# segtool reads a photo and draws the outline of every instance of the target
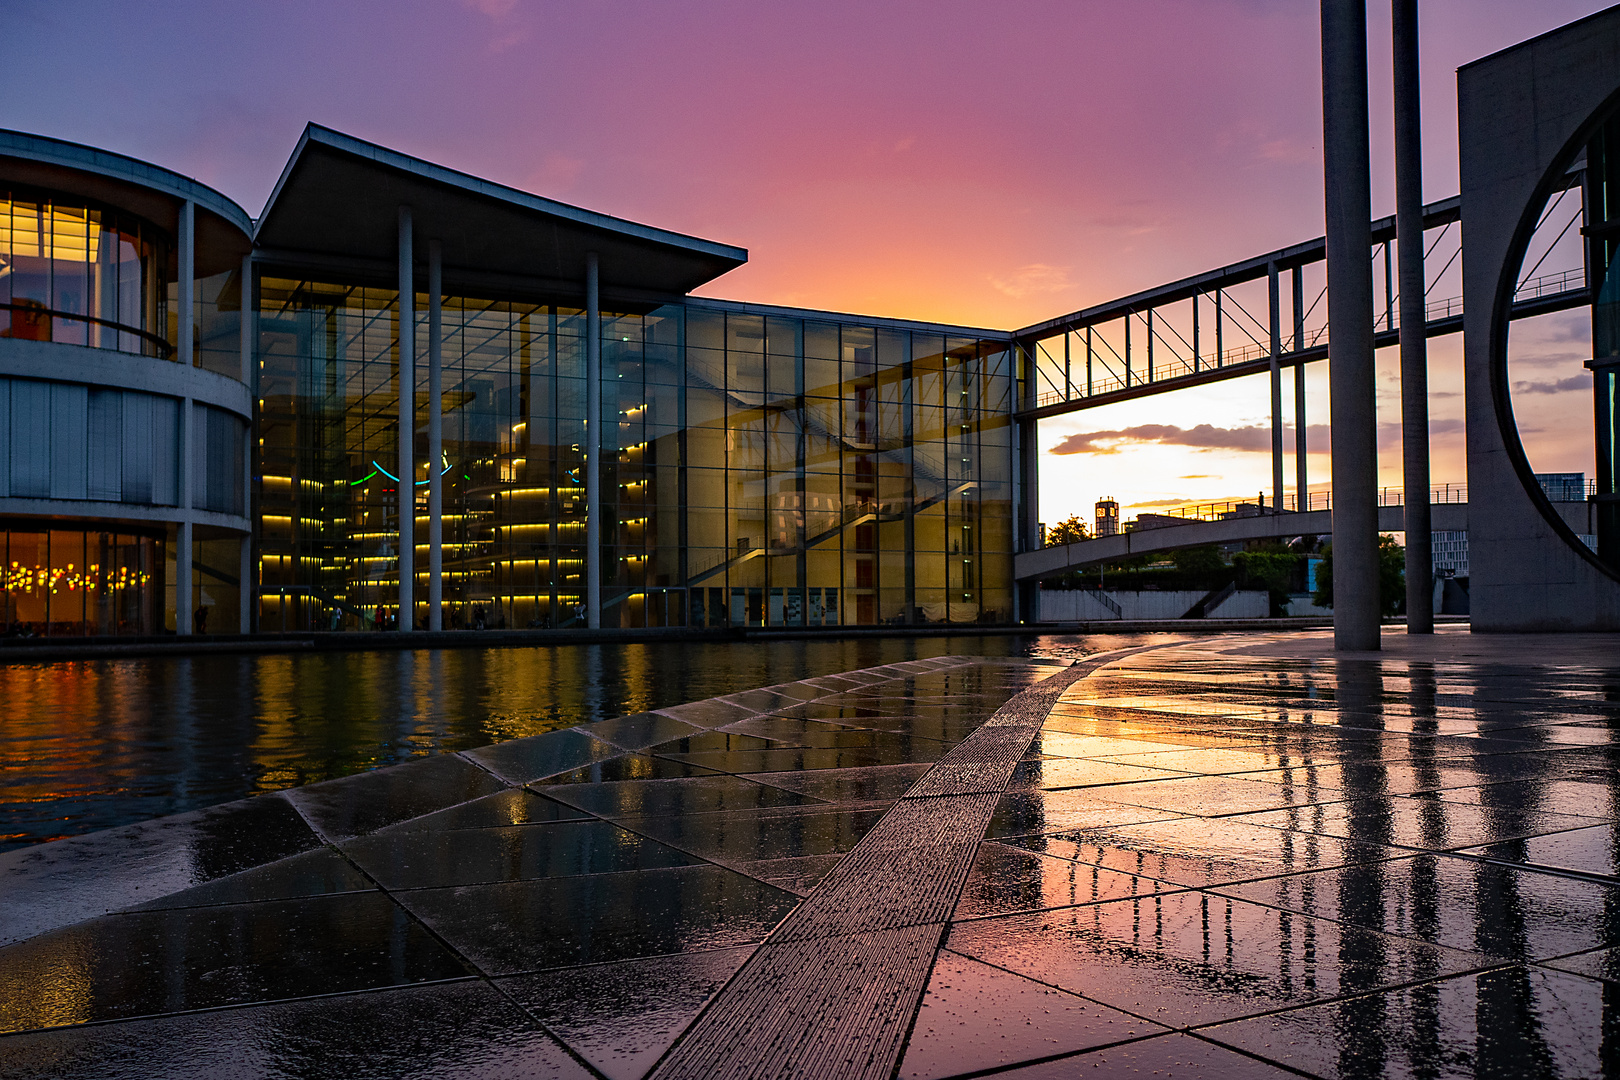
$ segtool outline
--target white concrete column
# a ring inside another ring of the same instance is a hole
[[[442,462],[442,245],[438,239],[429,240],[428,274],[429,318],[428,462],[429,522],[429,594],[428,629],[435,631],[442,630]]]
[[[1306,406],[1305,365],[1301,356],[1304,349],[1305,331],[1303,297],[1302,269],[1300,265],[1294,265],[1291,276],[1294,329],[1294,352],[1296,356],[1294,371],[1294,408],[1296,485],[1298,504],[1302,511],[1309,509],[1308,483],[1307,411]]]
[[[255,411],[257,407],[255,370],[256,306],[251,254],[243,256],[241,275],[241,307],[240,320],[242,380],[247,387]],[[239,634],[249,634],[252,629],[252,608],[254,601],[254,572],[252,533],[241,540],[239,583]],[[253,497],[253,425],[250,421],[244,434],[243,501],[243,515],[252,521]]]
[[[1366,17],[1365,0],[1321,0],[1324,155],[1332,449],[1334,630],[1336,649],[1344,652],[1380,649],[1380,610],[1378,556],[1376,419],[1370,220],[1370,178]]]
[[[176,551],[176,634],[192,634],[192,526],[189,519],[192,505],[193,417],[193,401],[189,397],[181,400],[177,446],[179,509],[184,519],[177,528]],[[194,364],[193,334],[195,275],[195,204],[188,200],[181,204],[178,221],[176,343],[176,361],[188,368]]]
[[[250,607],[253,600],[253,576],[252,539],[251,534],[241,537],[239,553],[239,588],[240,592],[238,633],[245,635],[251,632],[251,612]]]
[[[415,364],[414,345],[414,273],[411,207],[401,205],[398,212],[398,364],[397,386],[398,406],[398,461],[397,465],[399,601],[398,629],[404,633],[414,629],[414,407]]]
[[[1281,346],[1281,326],[1279,272],[1277,264],[1272,262],[1268,264],[1269,332],[1269,358],[1273,491],[1273,511],[1279,513],[1284,510],[1284,481],[1282,391],[1280,362]]]
[[[1401,367],[1405,557],[1407,625],[1409,634],[1433,633],[1431,506],[1429,501],[1430,465],[1426,338],[1426,312],[1422,192],[1421,133],[1418,19],[1417,0],[1392,0],[1397,240],[1399,244],[1399,350]]]
[[[601,627],[601,516],[600,465],[602,394],[601,330],[598,255],[593,252],[586,254],[585,280],[586,301],[586,365],[587,397],[585,426],[586,484],[586,603],[588,628],[597,629]]]

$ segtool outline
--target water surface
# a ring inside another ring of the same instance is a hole
[[[1073,655],[1130,644],[1135,638],[976,637],[601,644],[509,648],[87,660],[0,666],[0,851],[350,774],[440,751],[456,751],[616,716],[813,676],[951,652],[990,655]]]

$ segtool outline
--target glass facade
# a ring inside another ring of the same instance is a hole
[[[47,193],[33,193],[0,187],[0,337],[67,343],[172,358],[166,294],[160,283],[170,258],[170,240],[154,226],[127,214],[62,200]]]
[[[109,529],[40,529],[37,523],[0,521],[0,552],[5,572],[0,584],[0,626],[5,636],[145,635],[159,632],[164,622],[164,541],[159,537]]]
[[[629,627],[811,626],[1010,621],[1012,600],[1012,364],[1008,342],[701,300],[602,317],[602,625]],[[254,466],[261,630],[385,627],[397,623],[399,494],[415,521],[416,623],[425,621],[427,588],[427,300],[416,298],[416,476],[396,479],[398,305],[391,290],[267,276],[258,283],[259,415]],[[585,315],[577,307],[451,297],[443,307],[443,455],[442,459],[445,627],[560,627],[583,625],[585,594]]]

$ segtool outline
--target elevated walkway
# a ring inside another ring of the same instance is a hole
[[[1233,510],[1223,517],[1174,519],[1158,517],[1151,526],[1015,555],[1015,577],[1021,581],[1034,581],[1132,557],[1214,544],[1332,534],[1332,512],[1330,508],[1275,511],[1254,507],[1248,512]],[[1432,502],[1431,514],[1433,531],[1466,531],[1468,527],[1468,502]],[[1592,502],[1553,502],[1554,507],[1577,534],[1593,533]],[[1404,528],[1404,505],[1399,500],[1379,508],[1379,531],[1396,533]]]

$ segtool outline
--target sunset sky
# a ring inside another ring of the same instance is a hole
[[[1010,329],[1320,234],[1322,205],[1317,4],[1307,0],[1054,0],[771,3],[707,0],[440,0],[249,4],[9,0],[0,49],[0,125],[103,146],[195,176],[257,213],[307,120],[565,202],[749,248],[750,262],[702,291],[710,296]],[[1041,425],[1043,453],[1042,519],[1055,522],[1107,493],[1140,508],[1252,493],[1269,485],[1268,439],[1248,430],[1267,423],[1264,380],[1246,380],[1063,417]],[[1606,6],[1593,0],[1422,0],[1427,199],[1456,193],[1455,67]],[[1591,471],[1591,430],[1559,421],[1590,414],[1590,389],[1579,386],[1585,319],[1562,315],[1515,336],[1516,402],[1533,464],[1544,471]],[[1460,340],[1434,342],[1435,481],[1463,481]],[[1393,210],[1387,4],[1370,3],[1374,214]],[[1383,481],[1399,484],[1397,382],[1380,377]],[[1312,448],[1327,449],[1326,372],[1319,364],[1309,379]],[[1327,480],[1326,454],[1313,454],[1313,479]]]

